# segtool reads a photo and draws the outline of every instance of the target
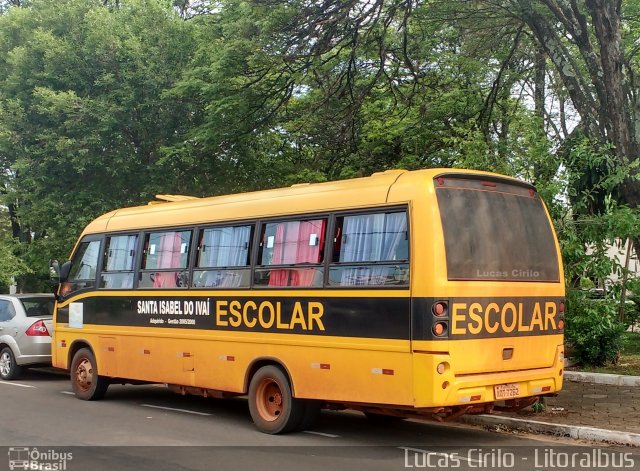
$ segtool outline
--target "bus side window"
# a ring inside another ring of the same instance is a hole
[[[332,263],[329,272],[329,285],[336,286],[408,285],[409,266],[408,262],[409,252],[407,212],[398,212],[349,215],[336,218],[336,238]]]
[[[95,287],[101,240],[95,240],[88,242],[81,242],[72,259],[72,266],[64,291],[65,294],[83,289],[91,288]]]
[[[138,239],[137,235],[120,235],[106,238],[106,243],[100,287],[112,289],[129,289],[133,288],[134,266],[134,257]]]
[[[153,288],[160,289],[187,288],[188,271],[187,271],[192,231],[172,231],[147,233],[139,282],[139,288]]]
[[[255,285],[274,287],[291,286],[301,287],[322,286],[324,272],[322,267],[327,219],[317,219],[316,220],[288,221],[268,223],[263,226],[261,249],[257,267],[255,271]]]
[[[196,262],[192,283],[192,287],[224,288],[239,287],[250,287],[250,252],[253,226],[238,226],[236,227],[220,227],[203,229],[200,233]]]

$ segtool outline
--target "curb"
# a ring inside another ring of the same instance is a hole
[[[479,415],[465,415],[460,420],[466,424],[488,426],[497,426],[501,425],[513,429],[529,432],[549,434],[553,435],[600,442],[611,443],[640,447],[640,434],[627,432],[614,431],[590,427],[548,423],[538,421],[517,419],[503,416],[481,414]]]
[[[569,381],[590,383],[607,385],[640,387],[640,376],[629,376],[612,374],[596,373],[573,371],[564,371],[564,379]]]

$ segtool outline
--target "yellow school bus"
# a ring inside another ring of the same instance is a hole
[[[546,208],[532,185],[506,176],[470,170],[434,169],[416,171],[392,170],[364,178],[207,198],[164,195],[149,205],[115,210],[94,220],[83,231],[68,261],[60,269],[52,351],[54,366],[69,370],[74,393],[82,400],[102,398],[111,382],[162,382],[181,392],[216,397],[248,395],[250,414],[259,431],[279,433],[310,427],[322,407],[358,409],[372,418],[422,416],[444,421],[468,413],[527,406],[537,398],[561,390],[563,369],[564,283],[559,247]]]

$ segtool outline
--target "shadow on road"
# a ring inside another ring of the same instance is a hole
[[[34,367],[32,368],[24,368],[21,374],[15,381],[19,382],[22,381],[46,381],[68,379],[69,375],[67,371],[50,367]]]

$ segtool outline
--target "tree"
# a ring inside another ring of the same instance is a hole
[[[163,171],[165,164],[164,148],[183,139],[189,113],[187,105],[163,94],[178,79],[193,50],[191,25],[181,19],[166,2],[129,0],[114,8],[103,7],[102,2],[35,0],[24,7],[11,9],[0,18],[0,163],[3,169],[5,201],[12,213],[14,234],[30,245],[27,258],[34,271],[45,274],[47,258],[65,258],[86,222],[100,214],[118,207],[149,201],[154,194],[190,186]]]
[[[635,28],[626,28],[631,34],[623,36],[623,1],[599,0],[572,1],[546,0],[537,3],[526,0],[517,0],[517,11],[527,25],[555,67],[580,118],[580,126],[588,137],[595,142],[610,144],[613,153],[623,166],[631,162],[637,163],[640,156],[640,118],[637,114],[640,107],[636,77],[635,56],[637,52]],[[640,184],[637,177],[637,165],[630,167],[630,176],[622,182],[619,188],[623,202],[635,208],[640,202]],[[626,2],[630,5],[636,2]]]
[[[434,14],[431,2],[320,3],[303,1],[261,2],[234,0],[220,3],[217,13],[196,19],[206,40],[201,41],[194,63],[172,93],[184,100],[199,104],[204,111],[194,121],[189,141],[175,148],[176,161],[187,174],[197,164],[201,175],[223,172],[232,175],[251,160],[250,169],[264,169],[258,182],[249,178],[234,179],[238,188],[270,186],[298,177],[314,174],[333,179],[353,175],[366,175],[385,168],[466,165],[515,173],[532,162],[508,162],[514,153],[510,152],[533,121],[523,125],[530,113],[519,101],[512,98],[510,89],[526,71],[525,53],[509,44],[514,37],[520,46],[527,41],[517,24],[491,40],[494,49],[484,49],[473,58],[474,41],[466,41],[464,33],[439,20],[445,5]]]
[[[342,55],[346,58],[335,81],[335,92],[359,102],[374,87],[384,87],[393,97],[406,96],[399,93],[403,86],[421,84],[433,61],[429,48],[420,48],[418,41],[428,42],[432,52],[447,52],[447,44],[456,44],[455,52],[470,60],[481,56],[498,63],[485,104],[478,117],[478,125],[487,138],[491,132],[508,136],[507,126],[492,131],[488,124],[500,110],[494,104],[501,93],[512,93],[514,85],[533,79],[536,89],[533,94],[538,117],[544,117],[545,68],[543,53],[554,67],[554,75],[563,86],[550,89],[560,100],[563,116],[565,92],[580,118],[579,129],[595,143],[608,144],[622,165],[636,161],[640,154],[638,146],[640,127],[637,75],[636,15],[637,2],[625,2],[628,17],[623,16],[621,1],[597,0],[576,1],[547,0],[457,1],[453,2],[380,0],[372,2],[311,2],[304,0],[289,0],[287,6],[298,13],[291,16],[281,34],[285,37],[287,65],[292,70],[311,70]],[[634,208],[637,204],[640,193],[636,167],[631,166],[631,174],[619,187],[622,200]],[[422,32],[451,31],[465,36],[454,43],[442,42],[438,45]],[[357,88],[357,77],[368,69],[368,86]],[[563,139],[571,137],[563,117],[559,131],[564,131]],[[547,122],[555,126],[552,118],[547,114]],[[432,26],[440,20],[440,29]],[[436,72],[442,74],[444,70],[441,66]]]
[[[636,0],[623,5],[599,1],[521,0],[376,0],[364,3],[299,0],[124,1],[32,0],[0,14],[0,160],[5,196],[16,238],[32,245],[26,253],[34,267],[50,257],[63,257],[87,220],[113,208],[145,202],[156,193],[218,194],[360,175],[395,167],[462,166],[496,171],[530,179],[542,190],[557,221],[569,214],[604,212],[610,199],[635,206],[638,138],[635,25]],[[600,79],[608,73],[614,78],[609,84]],[[598,151],[592,160],[586,146]]]

